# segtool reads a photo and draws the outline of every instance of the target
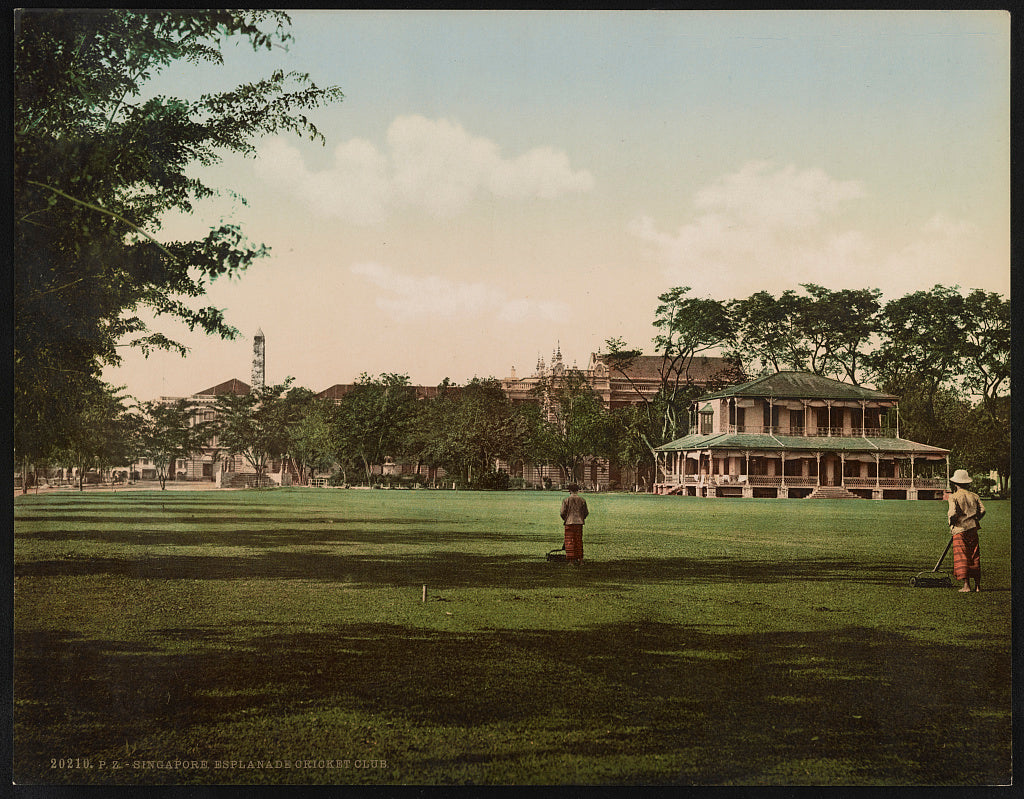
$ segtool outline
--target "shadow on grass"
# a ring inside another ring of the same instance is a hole
[[[268,548],[339,543],[382,545],[401,544],[410,546],[447,544],[470,540],[498,542],[535,538],[530,534],[519,535],[481,530],[459,530],[445,529],[435,521],[426,519],[401,519],[347,520],[342,518],[326,523],[318,518],[304,524],[291,515],[276,517],[269,514],[204,518],[199,529],[188,529],[195,521],[194,517],[177,517],[171,514],[156,516],[132,516],[132,529],[125,529],[123,517],[106,517],[75,514],[72,520],[49,529],[18,533],[18,537],[35,541],[91,541],[110,544]],[[160,529],[173,524],[186,529]],[[424,526],[427,530],[408,530],[413,526]],[[149,524],[157,529],[144,529]]]
[[[19,637],[15,666],[15,775],[20,782],[53,781],[48,758],[62,752],[110,753],[162,731],[165,743],[226,722],[252,723],[252,737],[220,744],[233,750],[207,752],[210,758],[271,756],[289,742],[272,738],[292,714],[328,715],[334,709],[372,715],[380,752],[387,755],[390,722],[401,728],[444,728],[471,743],[480,727],[498,728],[502,746],[469,752],[470,757],[498,762],[569,755],[578,760],[632,757],[629,782],[720,784],[726,782],[802,781],[805,762],[832,762],[840,778],[859,783],[950,784],[1004,783],[1010,778],[1010,655],[993,647],[976,649],[966,661],[960,648],[854,626],[827,631],[740,634],[686,625],[630,622],[570,631],[500,630],[472,633],[432,631],[392,624],[331,625],[321,632],[294,632],[253,625],[244,643],[226,646],[226,634],[215,627],[159,630],[156,640],[189,639],[198,651],[172,654],[117,641],[85,639],[69,631],[43,631]],[[467,753],[442,746],[423,755],[422,768],[467,763]],[[526,745],[532,731],[554,730],[566,744],[539,751]],[[667,756],[671,771],[655,768],[653,755]],[[163,757],[169,753],[140,751],[137,757]],[[331,735],[323,733],[323,750],[331,749]],[[827,783],[828,772],[813,777]]]
[[[581,565],[545,561],[542,555],[489,555],[457,551],[449,538],[438,553],[379,554],[362,552],[349,555],[335,551],[293,551],[269,547],[250,555],[235,556],[159,554],[117,557],[73,556],[16,562],[14,570],[17,577],[45,577],[109,575],[151,579],[188,579],[192,580],[290,578],[343,582],[348,584],[396,586],[426,583],[442,588],[505,587],[519,589],[567,585],[605,587],[615,585],[634,586],[638,583],[679,582],[686,584],[715,582],[786,583],[799,580],[887,585],[902,582],[921,569],[917,566],[899,570],[888,562],[871,562],[849,558],[796,558],[783,562],[725,556],[711,558],[659,557],[588,561]],[[348,540],[303,537],[303,543],[328,548],[341,543],[343,549]],[[464,541],[489,536],[487,532],[466,532],[455,537]],[[411,544],[407,535],[399,541]]]

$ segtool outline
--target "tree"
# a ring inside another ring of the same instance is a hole
[[[166,482],[172,465],[179,459],[186,459],[205,450],[213,431],[213,422],[196,420],[197,408],[185,400],[179,400],[169,405],[154,401],[138,403],[140,414],[138,432],[140,454],[153,461],[162,490],[166,490]]]
[[[613,427],[608,412],[600,398],[591,388],[585,376],[574,368],[561,375],[542,379],[534,390],[542,400],[548,412],[544,447],[548,459],[558,465],[569,482],[580,480],[580,468],[587,457],[611,457],[615,451],[612,442]]]
[[[629,426],[630,433],[642,441],[653,463],[657,459],[656,447],[688,433],[688,414],[691,401],[701,392],[742,379],[742,370],[738,361],[712,378],[710,384],[697,385],[692,371],[699,358],[713,350],[725,348],[737,338],[728,304],[713,299],[687,297],[690,287],[676,287],[660,295],[654,325],[660,331],[653,340],[656,351],[661,358],[659,391],[653,396],[643,392],[631,377],[630,369],[642,354],[642,350],[630,348],[620,337],[606,340],[608,352],[604,357],[610,372],[617,372],[633,386],[643,411],[632,414]]]
[[[979,403],[967,415],[960,429],[961,434],[954,446],[950,459],[973,474],[987,474],[993,470],[998,472],[997,482],[999,494],[1004,498],[1009,495],[1012,460],[1010,414],[1010,402],[1008,397],[1003,397],[993,403],[995,410]]]
[[[318,472],[329,471],[335,461],[334,454],[337,448],[335,409],[333,403],[328,400],[313,397],[298,403],[297,414],[288,431],[289,445],[288,452],[297,468],[300,484],[305,484],[307,467],[312,478]]]
[[[221,447],[231,455],[241,455],[255,471],[257,486],[261,485],[271,460],[282,458],[287,453],[289,442],[289,429],[294,420],[294,405],[288,403],[284,396],[292,381],[289,377],[283,384],[256,388],[246,395],[225,394],[218,397],[215,404],[218,416],[214,427]]]
[[[881,291],[877,289],[865,289],[832,291],[816,284],[801,284],[809,296],[799,303],[796,318],[799,334],[803,337],[809,356],[809,369],[814,373],[848,380],[855,385],[859,385],[863,363],[871,337],[875,333]]]
[[[101,471],[110,466],[128,464],[132,458],[131,444],[133,423],[124,398],[117,389],[100,384],[78,399],[81,404],[81,411],[65,422],[66,435],[61,445],[52,450],[52,458],[57,462],[78,470],[79,490],[83,490],[85,473],[94,468]]]
[[[457,410],[453,397],[460,391],[447,376],[437,387],[437,393],[419,404],[407,430],[406,442],[409,454],[417,460],[417,474],[422,464],[428,467],[428,477],[435,476],[437,468],[445,468],[455,461],[450,448],[451,439],[449,435]]]
[[[999,401],[1003,396],[1003,389],[1009,387],[1011,371],[1011,318],[1010,301],[995,293],[974,290],[964,298],[962,315],[960,319],[962,335],[961,344],[962,357],[961,366],[965,388],[974,395],[980,397],[984,409],[994,423],[1009,422],[1008,416],[999,412],[1006,404]]]
[[[802,369],[810,356],[808,345],[799,333],[797,321],[802,299],[791,289],[783,292],[777,299],[767,291],[758,292],[743,300],[733,300],[728,303],[728,312],[733,321],[733,342],[729,351],[731,356],[748,367],[745,371],[754,374],[766,372],[776,373],[785,369]]]
[[[285,130],[324,141],[306,112],[343,96],[337,88],[320,89],[301,73],[276,71],[264,79],[190,100],[145,94],[146,82],[176,61],[222,63],[221,49],[230,37],[240,37],[257,50],[288,44],[287,14],[262,10],[145,11],[126,9],[75,11],[40,9],[15,13],[14,162],[15,445],[23,457],[34,457],[54,445],[69,443],[74,431],[62,424],[70,398],[96,390],[102,367],[119,362],[118,346],[188,351],[163,333],[149,328],[143,314],[176,318],[190,328],[227,338],[237,335],[218,308],[193,306],[212,280],[238,275],[269,250],[248,242],[240,228],[226,221],[212,226],[207,235],[195,241],[162,241],[158,237],[162,221],[171,213],[192,213],[195,202],[216,193],[197,176],[195,167],[216,163],[225,154],[254,155],[256,138]]]
[[[920,426],[930,430],[939,427],[941,392],[952,390],[958,381],[963,344],[963,298],[956,289],[936,285],[931,290],[914,292],[891,301],[884,306],[878,318],[879,344],[868,360],[882,390],[901,396],[905,419],[908,398],[916,397],[916,411],[920,416]]]
[[[417,404],[416,395],[407,375],[384,373],[375,379],[363,372],[350,391],[342,397],[338,410],[339,428],[338,432],[339,460],[357,460],[363,464],[368,483],[372,481],[372,467],[383,463],[386,456],[398,457],[407,451],[408,433],[416,414]]]
[[[612,462],[635,469],[637,482],[646,486],[654,483],[656,476],[656,459],[649,444],[655,437],[652,425],[653,415],[648,412],[648,406],[642,404],[622,407],[611,411],[613,450],[611,454]]]

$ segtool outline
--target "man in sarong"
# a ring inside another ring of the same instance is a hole
[[[560,515],[564,523],[564,545],[566,561],[580,563],[583,559],[583,545],[582,538],[584,522],[588,514],[588,509],[586,501],[579,493],[580,487],[575,484],[568,485],[569,496],[564,499],[561,506]]]
[[[981,575],[979,531],[981,518],[985,515],[985,509],[978,495],[967,489],[972,480],[965,470],[959,468],[950,479],[952,489],[948,499],[948,516],[951,533],[953,537],[954,569],[955,579],[964,581],[960,592],[971,592],[970,579],[974,580],[974,592],[980,591],[980,579]]]

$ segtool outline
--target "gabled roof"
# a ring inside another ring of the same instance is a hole
[[[315,397],[319,398],[333,400],[338,400],[350,392],[355,388],[356,384],[336,384],[318,393]],[[415,391],[417,399],[427,399],[436,397],[439,393],[439,388],[436,386],[418,386],[411,386]],[[454,392],[460,391],[460,387],[453,385],[449,385],[448,390]]]
[[[945,456],[948,450],[903,439],[875,437],[837,436],[795,436],[741,433],[718,433],[706,435],[691,434],[660,446],[655,450],[669,452],[703,450],[734,450],[802,452],[860,452],[885,454]]]
[[[732,397],[768,397],[777,398],[894,401],[899,397],[874,390],[806,372],[784,371],[741,384],[728,387],[716,392],[698,398],[699,401]]]
[[[316,398],[330,399],[332,400],[339,399],[346,394],[352,389],[353,384],[336,384],[318,393]]]
[[[685,375],[696,384],[705,384],[715,379],[722,380],[733,374],[735,370],[734,364],[725,358],[705,356],[696,356],[692,360]],[[636,357],[624,371],[626,376],[634,380],[661,381],[663,372],[669,367],[669,362],[663,355],[641,355]],[[600,360],[608,366],[610,355],[593,353],[590,361]],[[618,370],[610,370],[611,375],[619,375]]]
[[[248,395],[251,391],[251,387],[247,384],[237,379],[234,378],[202,391],[196,392],[196,395],[218,395],[233,394],[239,396],[243,396]]]

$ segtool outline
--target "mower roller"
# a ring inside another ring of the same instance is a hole
[[[910,585],[913,587],[952,587],[952,583],[947,575],[939,575],[938,571],[942,563],[952,544],[952,536],[950,536],[945,548],[934,568],[930,571],[921,572],[910,578]]]

